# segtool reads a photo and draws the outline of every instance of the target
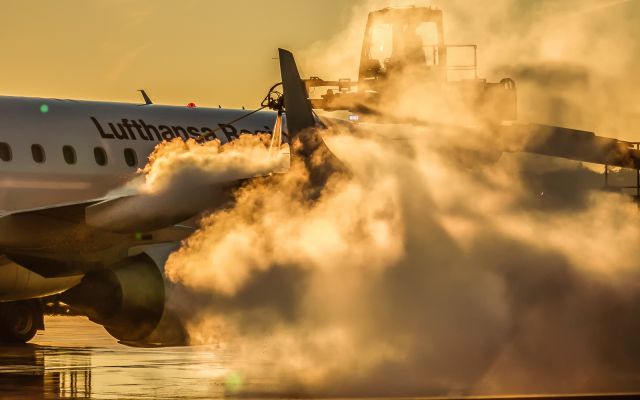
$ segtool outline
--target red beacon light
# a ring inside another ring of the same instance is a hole
[[[187,107],[190,108],[195,108],[197,107],[195,103],[191,102],[187,104]]]

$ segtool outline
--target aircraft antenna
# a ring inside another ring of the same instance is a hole
[[[257,109],[244,114],[239,117],[228,122],[226,125],[231,125],[258,112],[268,108],[278,111],[278,115],[280,118],[284,110],[284,97],[281,92],[274,90],[283,83],[278,83],[270,88],[269,92],[262,102],[260,107]],[[206,133],[206,137],[222,129],[222,127],[220,126],[211,131]],[[200,134],[199,136],[194,138],[197,141],[204,140],[205,134]]]
[[[150,98],[147,94],[144,89],[139,89],[141,90],[138,90],[141,94],[145,102],[145,105],[149,105],[153,104],[152,100]]]

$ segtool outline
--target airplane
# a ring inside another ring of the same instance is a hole
[[[139,175],[136,171],[144,165],[158,143],[176,138],[227,143],[243,134],[276,133],[292,140],[300,130],[300,117],[290,112],[288,121],[281,111],[264,109],[278,103],[273,97],[258,110],[248,113],[242,110],[197,107],[193,104],[183,107],[154,104],[143,90],[144,104],[16,97],[0,97],[0,342],[28,342],[44,327],[43,298],[59,293],[74,308],[105,328],[112,336],[124,343],[151,343],[152,332],[168,317],[165,307],[165,288],[162,271],[167,257],[195,228],[192,218],[205,210],[212,210],[228,205],[231,191],[253,176],[213,184],[209,182],[192,183],[200,196],[176,197],[175,193],[137,193],[114,191]]]
[[[105,328],[108,333],[123,343],[133,345],[173,344],[174,337],[167,339],[157,334],[160,327],[176,322],[165,305],[165,284],[162,272],[167,256],[196,228],[191,218],[206,210],[215,210],[229,204],[231,191],[256,176],[247,176],[214,185],[208,182],[191,183],[201,196],[176,199],[174,193],[132,193],[113,191],[132,179],[158,143],[176,138],[228,142],[242,134],[277,133],[279,125],[291,149],[291,162],[304,162],[308,169],[311,187],[321,187],[330,174],[344,170],[344,166],[331,152],[321,136],[327,121],[314,113],[307,89],[290,51],[278,49],[283,91],[282,96],[272,87],[261,106],[273,111],[250,112],[235,110],[155,105],[144,92],[145,104],[133,104],[13,97],[0,97],[0,276],[0,337],[7,342],[28,342],[44,325],[42,298],[58,293],[74,308]],[[551,141],[543,144],[556,156],[637,169],[640,153],[617,141],[553,128],[559,151]],[[568,145],[579,147],[576,155],[565,149]]]

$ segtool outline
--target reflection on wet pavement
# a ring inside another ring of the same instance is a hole
[[[151,399],[184,398],[209,399],[226,397],[233,395],[250,393],[258,397],[265,395],[272,399],[278,391],[278,377],[271,375],[273,369],[266,364],[257,366],[264,372],[259,381],[244,382],[238,372],[228,369],[230,364],[238,365],[232,354],[213,347],[135,348],[119,344],[99,326],[81,317],[47,317],[45,321],[48,330],[39,333],[31,344],[15,346],[0,346],[0,399],[49,399],[72,398],[121,399]],[[640,398],[632,394],[591,397],[616,400]],[[569,400],[577,397],[563,396],[545,398]],[[531,398],[527,397],[508,396],[512,400]]]
[[[136,348],[120,345],[106,333],[103,328],[81,317],[48,317],[45,321],[48,330],[39,333],[29,345],[0,347],[0,398],[80,398],[87,397],[103,399],[124,398],[206,398],[223,397],[226,391],[225,380],[234,373],[225,368],[225,357],[219,350],[212,347]]]

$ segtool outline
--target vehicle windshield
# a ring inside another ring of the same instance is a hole
[[[417,24],[387,22],[374,25],[371,29],[371,38],[368,50],[369,60],[379,64],[381,71],[385,72],[394,67],[410,65],[425,66],[436,66],[440,64],[440,51],[437,25],[433,22],[423,22]]]

